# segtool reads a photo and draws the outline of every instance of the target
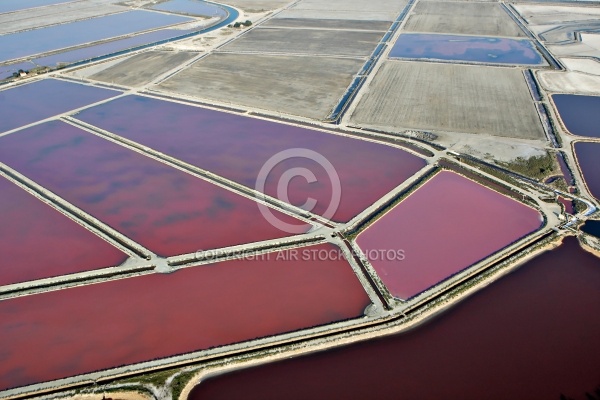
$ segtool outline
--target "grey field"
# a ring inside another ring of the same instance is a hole
[[[265,27],[301,28],[316,28],[335,29],[358,30],[386,31],[391,27],[391,22],[381,21],[342,20],[334,19],[316,19],[294,18],[280,18],[276,17],[261,25]]]
[[[498,3],[498,0],[464,0],[461,2],[476,3]],[[459,1],[460,3],[460,0],[419,0],[419,3],[438,2],[455,2]],[[526,0],[522,0],[520,1],[524,1]]]
[[[455,132],[479,133],[523,139],[544,139],[544,133],[521,70],[514,69],[458,65],[439,63],[387,61],[382,67],[374,79],[368,91],[357,106],[351,118],[353,124],[383,127],[395,129],[414,129]]]
[[[327,116],[348,87],[353,77],[363,65],[363,60],[320,57],[275,56],[232,54],[221,53],[212,55],[166,81],[157,88],[200,98],[237,104],[312,118],[321,119]]]
[[[270,10],[285,6],[291,2],[290,0],[228,0],[221,3],[236,7],[237,7],[249,12],[257,12]]]
[[[500,5],[495,3],[449,2],[443,2],[430,1],[426,2],[419,2],[415,8],[405,27],[404,31],[457,34],[521,37],[527,36]]]
[[[394,21],[399,13],[399,12],[360,11],[348,10],[349,11],[342,10],[338,11],[332,10],[313,10],[291,9],[282,11],[278,16],[282,18],[303,19],[317,19],[350,20],[373,21]]]
[[[334,56],[338,55],[364,57],[369,56],[376,47],[383,35],[383,32],[359,32],[355,31],[304,29],[270,28],[264,28],[253,30],[239,39],[224,47],[223,50],[234,52],[273,52],[278,53]]]
[[[355,11],[372,12],[376,11],[381,12],[396,12],[401,10],[404,6],[404,1],[376,0],[371,0],[367,1],[361,0],[329,0],[325,1],[321,0],[303,0],[294,5],[292,9],[313,10],[340,11]]]
[[[276,17],[281,18],[310,19],[356,20],[365,21],[394,21],[407,4],[409,0],[388,1],[390,0],[375,0],[366,2],[362,0],[330,0],[326,1],[318,0],[305,0],[294,5],[291,9],[285,10]]]
[[[4,34],[32,29],[38,29],[46,26],[65,23],[83,19],[101,16],[119,12],[129,11],[127,8],[109,4],[99,4],[95,2],[86,3],[72,2],[60,4],[44,7],[22,10],[10,13],[0,14],[0,34]]]
[[[173,68],[197,55],[197,53],[183,52],[149,51],[134,56],[90,76],[90,78],[99,81],[133,87],[149,83],[154,79]]]

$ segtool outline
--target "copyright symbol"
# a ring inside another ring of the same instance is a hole
[[[339,206],[341,198],[341,184],[339,176],[335,168],[328,159],[316,151],[304,148],[293,148],[279,152],[266,161],[259,172],[256,182],[255,190],[260,193],[265,193],[265,188],[266,182],[273,169],[281,163],[291,159],[298,158],[310,160],[317,164],[324,169],[331,184],[331,197],[327,209],[320,215],[327,220],[331,219],[337,210]],[[281,174],[277,183],[276,198],[291,205],[288,191],[292,178],[301,177],[309,184],[315,183],[319,181],[314,173],[311,169],[304,167],[293,167],[286,170]],[[283,231],[294,234],[305,233],[306,230],[304,226],[291,224],[280,219],[265,205],[258,203],[259,208],[264,218],[273,226]],[[314,210],[317,205],[317,200],[309,196],[305,203],[298,207],[310,212]]]

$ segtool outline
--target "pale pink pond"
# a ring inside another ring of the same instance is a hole
[[[358,236],[357,243],[366,255],[385,285],[396,298],[407,299],[418,294],[540,228],[543,219],[539,212],[453,172],[441,171]],[[404,252],[404,257],[387,256],[387,250]],[[386,252],[386,256],[381,256],[381,250]]]
[[[460,35],[427,34],[417,33],[403,33],[397,40],[390,53],[390,58],[429,59],[452,61],[462,61],[481,62],[495,64],[513,64],[536,65],[543,64],[544,60],[530,40],[489,37],[481,37]]]
[[[122,93],[112,90],[53,79],[46,79],[0,91],[0,108],[1,112],[0,125],[0,133],[17,128],[97,102],[120,95]]]

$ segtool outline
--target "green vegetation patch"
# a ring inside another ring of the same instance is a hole
[[[177,373],[178,369],[169,369],[171,370],[162,371],[154,373],[150,373],[133,377],[118,381],[118,383],[125,383],[148,384],[152,384],[158,387],[162,386],[166,383],[167,379]]]
[[[511,163],[501,162],[497,162],[497,164],[516,173],[539,180],[544,179],[552,175],[560,172],[560,169],[558,165],[554,154],[547,152],[545,155],[535,156],[528,158],[519,157]]]
[[[173,381],[171,385],[172,389],[172,400],[178,400],[182,392],[185,387],[193,377],[195,375],[198,373],[198,369],[194,371],[190,371],[184,372],[177,376]]]

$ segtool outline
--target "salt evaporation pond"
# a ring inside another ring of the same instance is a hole
[[[600,153],[600,143],[578,142],[574,144],[574,150],[577,161],[583,175],[583,177],[588,188],[591,193],[596,199],[600,200],[600,157],[598,156]]]
[[[227,17],[227,11],[217,5],[197,0],[171,0],[154,6],[152,8],[157,10],[201,16],[214,17]]]
[[[574,238],[567,238],[562,246],[537,258],[424,325],[405,333],[342,348],[210,378],[192,390],[189,400],[244,399],[248,400],[289,399],[434,399],[495,400],[518,399],[539,400],[560,399],[561,394],[577,400],[586,400],[584,392],[593,392],[599,384],[600,358],[600,318],[600,259],[582,250]]]
[[[0,133],[17,128],[97,102],[120,95],[122,92],[52,79],[47,79],[1,91],[0,92],[0,110],[2,110],[2,118],[0,118]]]
[[[562,153],[558,153],[557,156],[557,160],[566,183],[570,186],[574,185],[575,183],[572,173],[565,159],[565,157]]]
[[[364,231],[356,238],[357,242],[388,289],[396,298],[407,299],[416,295],[540,228],[543,216],[537,211],[453,172],[443,171],[437,174]],[[395,252],[403,250],[405,257],[380,256],[382,250]]]
[[[201,33],[213,31],[234,21],[240,14],[234,9],[224,6],[223,7],[227,8],[228,17],[213,25],[206,27],[198,27],[191,29],[163,29],[131,36],[125,38],[112,40],[108,42],[75,49],[33,59],[31,61],[39,65],[51,67],[63,66],[69,64],[91,60],[142,47]]]
[[[558,201],[565,207],[565,211],[569,214],[573,215],[575,214],[575,210],[573,202],[571,199],[560,196],[557,197]]]
[[[0,3],[0,13],[11,12],[36,7],[52,5],[56,4],[65,3],[73,0],[2,0]]]
[[[560,117],[568,131],[573,134],[579,136],[595,137],[600,138],[600,96],[590,96],[566,94],[556,94],[551,96]]]
[[[192,19],[186,17],[139,10],[135,10],[122,13],[109,15],[27,31],[4,35],[0,35],[0,62],[12,60],[56,50],[63,49],[92,42],[109,39],[115,37],[192,21]]]
[[[142,245],[160,255],[169,256],[290,236],[269,223],[261,214],[255,202],[225,189],[62,122],[54,121],[11,134],[0,138],[0,161],[6,164]],[[292,218],[273,210],[274,215],[289,223],[300,223]]]
[[[531,41],[524,39],[516,39],[433,34],[404,33],[399,36],[388,57],[395,58],[424,59],[431,59],[451,61],[464,61],[497,64],[539,65],[544,63],[542,56],[538,53]]]
[[[100,44],[63,52],[34,59],[32,61],[39,65],[51,67],[83,61],[109,55],[134,48],[182,36],[191,32],[187,30],[165,29],[141,34]]]
[[[0,286],[79,272],[120,265],[129,257],[105,241],[36,198],[5,178],[0,176],[0,239]]]
[[[340,205],[333,217],[335,221],[348,221],[390,191],[409,178],[426,165],[424,160],[405,151],[384,145],[317,131],[310,129],[139,96],[129,96],[84,111],[76,115],[78,119],[186,162],[251,188],[255,188],[261,167],[272,157],[282,151],[297,148],[313,150],[325,157],[334,167],[340,179],[342,193]],[[332,198],[332,184],[326,170],[316,162],[306,159],[295,157],[280,162],[270,173],[265,186],[265,193],[277,197],[277,183],[285,172],[295,168],[306,168],[315,174],[318,182],[310,183],[301,178],[292,179],[288,191],[291,204],[302,205],[309,198],[317,199],[317,203],[313,213],[324,214]]]
[[[586,233],[594,236],[600,238],[600,221],[592,220],[588,220],[581,229],[582,231]]]
[[[269,259],[237,260],[183,269],[171,274],[154,274],[94,284],[0,301],[0,355],[0,390],[63,378],[91,372],[210,348],[360,317],[370,301],[349,264],[343,259],[314,259],[309,262],[293,259],[288,252],[271,253]],[[311,251],[330,251],[338,248],[325,244],[307,248]]]

